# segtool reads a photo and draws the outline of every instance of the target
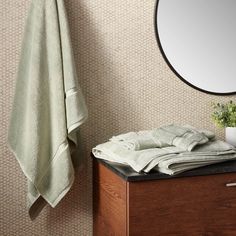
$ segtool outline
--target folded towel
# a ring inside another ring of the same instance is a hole
[[[148,131],[130,132],[125,134],[121,134],[116,136],[114,136],[109,140],[112,142],[117,143],[121,145],[130,150],[142,150],[152,148],[160,147],[164,147],[167,145],[164,143],[162,143],[152,134],[156,131],[152,130],[146,130]]]
[[[155,139],[158,139],[161,143],[165,143],[168,145],[173,145],[187,151],[190,151],[198,145],[201,145],[208,142],[210,138],[211,139],[214,138],[214,134],[213,136],[209,131],[207,133],[203,130],[198,131],[197,129],[188,125],[184,126],[173,125],[169,125],[156,129],[156,131],[152,133],[155,137]]]
[[[149,165],[155,169],[163,173],[171,175],[177,174],[185,171],[203,166],[216,163],[232,160],[236,159],[236,151],[233,146],[220,140],[216,140],[200,146],[190,152],[184,152],[171,157],[159,160],[159,162],[151,163],[150,161]],[[149,172],[151,168],[147,166],[144,171]]]
[[[128,165],[132,167],[135,171],[139,172],[143,170],[152,160],[168,155],[175,153],[179,153],[184,152],[184,151],[174,146],[161,148],[154,148],[135,151],[126,149],[123,145],[120,145],[116,143],[110,141],[99,145],[92,149],[92,152],[97,158]]]
[[[207,142],[215,137],[211,131],[203,130],[197,130],[196,128],[189,125],[182,126],[174,125],[169,125],[157,129],[144,131],[135,132],[131,132],[114,136],[110,140],[111,142],[118,143],[126,148],[130,150],[140,150],[152,148],[160,148],[172,145],[182,148],[184,150],[191,151],[195,146],[203,144]]]
[[[214,139],[214,134],[209,131],[198,131],[193,128],[181,126],[175,126],[171,125],[160,128],[158,132],[144,131],[138,133],[132,132],[114,137],[108,142],[99,145],[92,149],[94,156],[98,158],[118,163],[128,165],[138,172],[143,171],[148,172],[154,168],[159,171],[168,174],[176,174],[184,171],[202,166],[225,161],[229,160],[236,159],[236,151],[234,147],[222,141]],[[155,144],[158,144],[158,136],[163,132],[164,137],[160,137],[161,140],[159,144],[164,144],[169,146],[158,147],[154,148],[149,148],[141,150],[131,150],[135,147],[140,147],[137,141],[144,140],[137,136],[142,136],[148,138],[144,141],[147,141],[150,134],[156,135]],[[187,151],[188,147],[192,151]]]
[[[43,199],[53,207],[61,200],[71,187],[74,177],[74,171],[71,158],[71,148],[77,146],[77,141],[76,132],[79,126],[84,122],[87,117],[87,111],[85,103],[77,78],[65,9],[63,1],[53,0],[45,0],[39,1],[33,0],[31,6],[27,20],[20,63],[10,124],[8,138],[10,148],[15,155],[24,173],[28,180],[28,205],[31,218],[35,218],[43,206],[41,203]]]
[[[196,131],[206,136],[208,139],[212,140],[216,137],[215,136],[214,132],[204,129],[198,129],[195,127],[188,124],[182,126],[185,128],[187,128],[191,130]]]

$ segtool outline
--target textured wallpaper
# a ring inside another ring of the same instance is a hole
[[[231,97],[219,97],[202,93],[186,85],[175,76],[166,65],[157,47],[153,25],[153,16],[155,0],[79,0],[65,0],[71,28],[71,33],[79,77],[79,81],[85,95],[89,111],[89,118],[86,124],[81,128],[82,150],[86,160],[85,167],[76,174],[76,180],[72,189],[55,209],[45,208],[39,217],[33,223],[29,219],[26,208],[26,181],[17,162],[8,149],[6,142],[7,128],[14,90],[15,79],[20,50],[24,21],[30,0],[0,0],[0,92],[1,96],[0,129],[0,236],[31,236],[38,235],[45,236],[64,235],[68,236],[81,235],[92,235],[92,170],[89,152],[93,146],[104,141],[112,135],[133,130],[147,129],[170,123],[188,123],[198,127],[208,128],[216,131],[217,135],[223,137],[223,132],[215,128],[209,118],[211,110],[210,105],[212,101],[226,101]]]

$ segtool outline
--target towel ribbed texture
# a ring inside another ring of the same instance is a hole
[[[173,125],[169,125],[157,129],[144,131],[135,132],[131,132],[114,136],[109,140],[121,145],[130,150],[141,150],[151,148],[160,148],[169,146],[173,145],[181,148],[190,152],[195,146],[203,144],[215,138],[215,134],[210,131],[204,130],[199,130],[189,125],[181,126]]]
[[[87,111],[84,99],[79,85],[75,67],[68,25],[64,3],[62,0],[33,0],[30,9],[26,24],[18,75],[15,91],[15,95],[8,135],[9,145],[16,157],[24,173],[28,180],[28,205],[31,218],[35,218],[45,204],[43,203],[42,198],[54,208],[69,190],[74,180],[74,170],[71,157],[71,151],[77,144],[77,139],[76,132],[79,127],[87,118]]]
[[[169,125],[160,128],[148,131],[132,132],[112,137],[108,142],[99,145],[92,149],[92,151],[95,157],[109,161],[128,165],[138,172],[143,171],[148,172],[154,169],[164,173],[172,175],[180,173],[184,171],[199,167],[224,161],[236,159],[236,151],[233,146],[220,140],[215,140],[215,135],[210,131],[204,130],[200,130],[188,125],[183,126]]]

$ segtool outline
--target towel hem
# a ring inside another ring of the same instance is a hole
[[[74,178],[74,173],[69,180],[70,184],[65,187],[57,198],[52,202],[48,201],[47,196],[48,195],[41,192],[43,191],[39,191],[38,187],[37,187],[43,180],[48,170],[47,168],[47,170],[41,178],[41,179],[37,185],[35,185],[35,184],[29,176],[25,170],[23,166],[18,158],[18,156],[14,150],[13,149],[10,143],[8,143],[9,149],[11,150],[19,164],[24,174],[27,178],[35,187],[38,193],[37,197],[35,199],[31,204],[32,206],[36,200],[41,196],[44,200],[45,199],[48,204],[54,208],[58,203],[65,195],[69,190],[73,184]],[[67,147],[61,151],[63,152],[60,152],[56,159],[66,150],[66,148],[70,148],[69,147],[68,143],[66,146]],[[49,163],[49,167],[50,166],[52,165],[55,158]]]

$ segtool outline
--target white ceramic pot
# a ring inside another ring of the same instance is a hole
[[[236,147],[236,127],[226,127],[225,132],[225,136],[226,142]]]

